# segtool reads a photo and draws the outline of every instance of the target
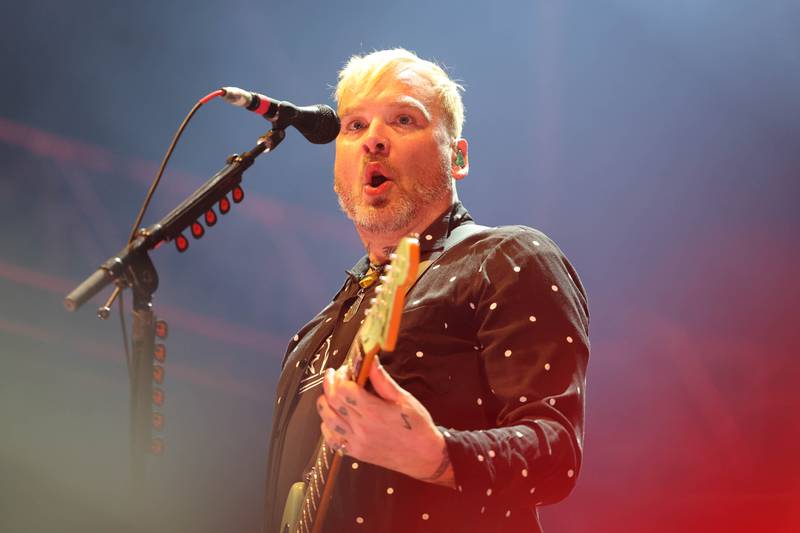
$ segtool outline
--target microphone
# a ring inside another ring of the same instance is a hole
[[[340,128],[340,121],[335,111],[327,105],[318,105],[299,107],[287,101],[278,101],[261,94],[248,91],[234,87],[223,87],[222,99],[236,106],[243,107],[260,115],[273,123],[276,128],[282,129],[288,126],[293,126],[310,142],[316,144],[325,144],[334,140],[338,135]]]

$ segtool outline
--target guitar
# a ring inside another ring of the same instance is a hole
[[[361,387],[366,383],[374,357],[380,350],[389,352],[394,350],[406,293],[411,284],[416,280],[419,263],[419,241],[414,237],[404,237],[398,245],[381,279],[381,285],[376,288],[376,295],[365,315],[365,319],[355,336],[344,363],[351,378]],[[327,445],[321,437],[312,469],[305,476],[306,481],[294,483],[289,492],[281,521],[280,533],[320,533],[333,492],[342,457]]]

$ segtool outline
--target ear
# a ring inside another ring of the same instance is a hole
[[[467,140],[463,138],[459,138],[454,142],[452,151],[451,166],[452,175],[455,180],[460,180],[467,176],[469,171],[468,144]]]

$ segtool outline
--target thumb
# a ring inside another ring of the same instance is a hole
[[[369,375],[370,381],[376,393],[382,398],[394,403],[399,403],[402,399],[404,391],[388,373],[380,363],[377,354],[374,358]]]

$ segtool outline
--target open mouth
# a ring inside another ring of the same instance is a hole
[[[388,181],[388,178],[381,174],[375,174],[370,177],[369,185],[374,188],[378,187],[385,182]]]
[[[365,193],[370,196],[380,196],[386,193],[392,184],[392,178],[387,176],[386,169],[380,162],[369,162],[364,169],[364,178],[363,185]]]

